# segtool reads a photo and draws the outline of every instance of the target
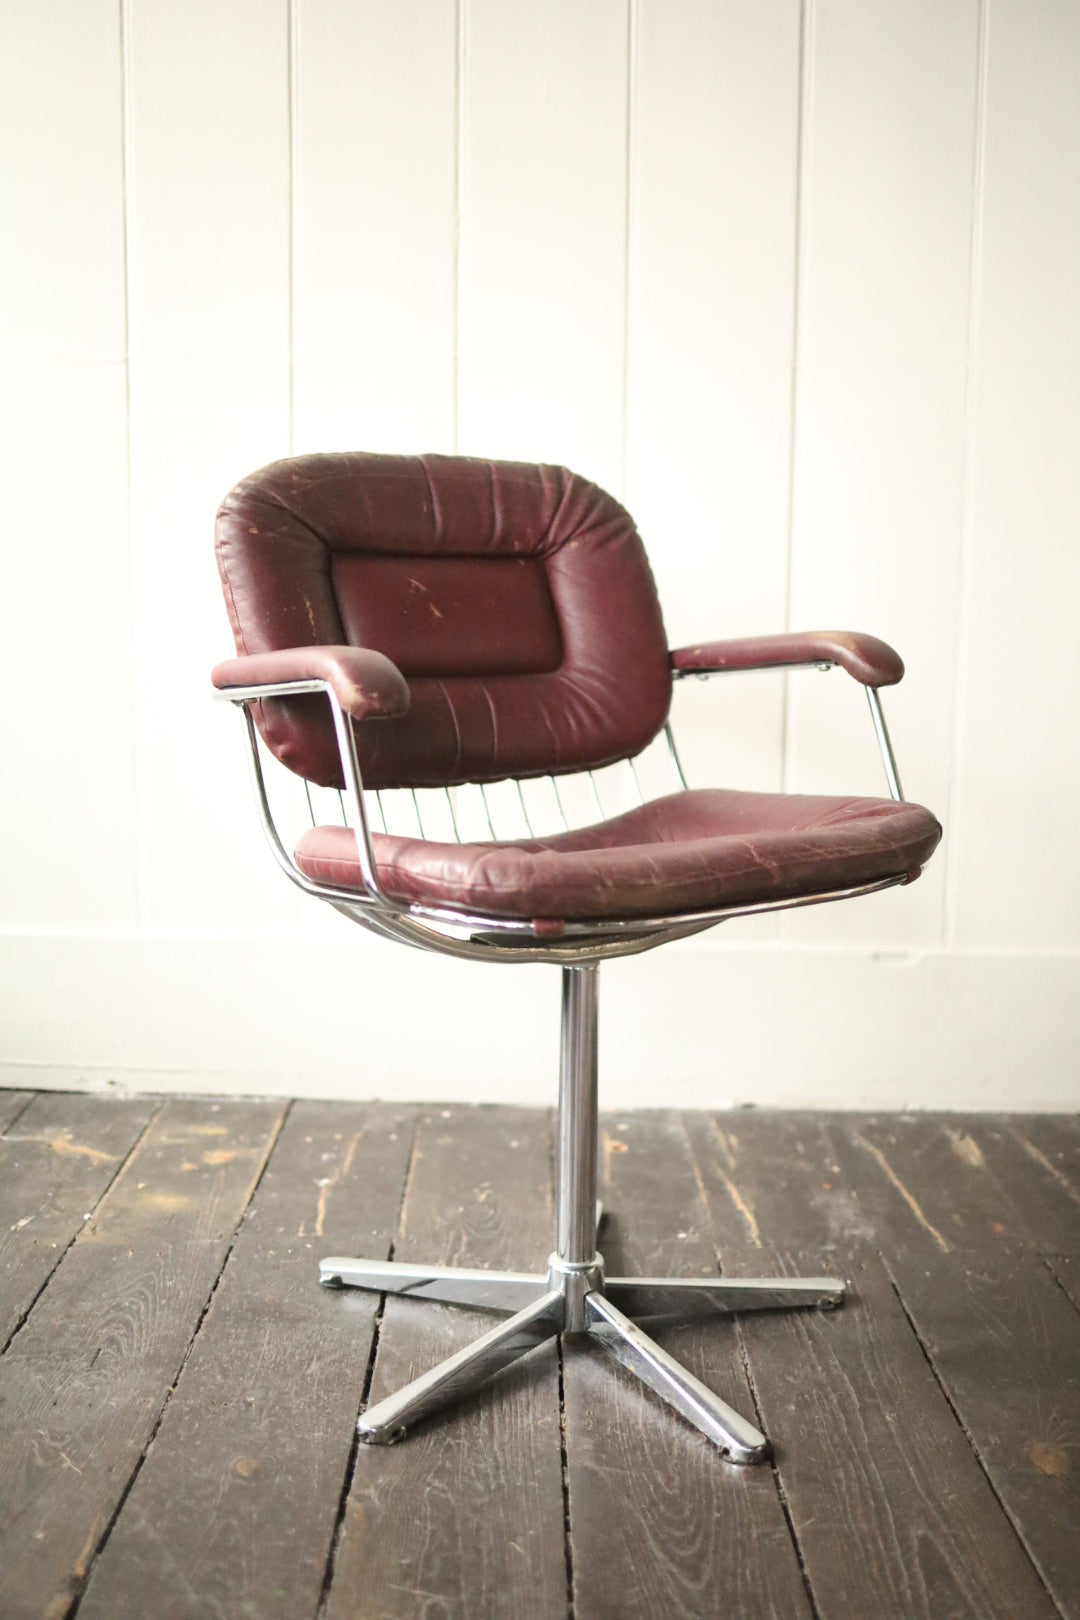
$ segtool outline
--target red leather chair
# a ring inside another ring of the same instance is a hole
[[[732,916],[838,899],[913,880],[937,844],[941,829],[929,810],[903,802],[877,690],[902,678],[902,661],[880,640],[847,632],[783,635],[668,649],[650,566],[630,516],[602,490],[560,468],[441,457],[396,457],[355,453],[280,461],[241,482],[217,514],[217,554],[238,656],[213,670],[214,686],[245,713],[261,819],[279,864],[301,888],[386,937],[477,960],[561,963],[563,986],[555,1247],[546,1275],[511,1274],[332,1257],[321,1262],[322,1283],[440,1299],[509,1313],[489,1334],[360,1416],[361,1438],[384,1443],[558,1331],[589,1332],[738,1462],[763,1456],[767,1440],[634,1325],[632,1315],[841,1303],[844,1285],[830,1279],[619,1279],[607,1277],[597,1247],[597,964],[691,934]],[[866,688],[893,797],[878,799],[687,789],[668,733],[681,790],[584,828],[510,840],[436,841],[375,831],[368,813],[373,789],[437,788],[589,771],[636,755],[667,726],[673,679],[722,671],[837,664]],[[345,790],[352,826],[316,826],[287,851],[270,815],[257,741],[307,781]]]

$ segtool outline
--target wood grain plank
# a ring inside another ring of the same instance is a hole
[[[866,1176],[864,1166],[845,1151],[848,1116],[813,1112],[743,1109],[712,1113],[687,1113],[684,1117],[695,1160],[700,1167],[712,1228],[721,1246],[787,1246],[844,1254],[885,1241],[894,1217],[892,1190],[879,1175]]]
[[[141,1457],[188,1350],[280,1123],[283,1104],[259,1101],[211,1102],[184,1099],[167,1102],[57,1270],[45,1295],[0,1362],[0,1607],[5,1618],[63,1614],[78,1594],[93,1557]]]
[[[991,1260],[958,1255],[914,1256],[909,1251],[888,1257],[886,1264],[926,1352],[1000,1500],[1063,1615],[1080,1617],[1080,1555],[1075,1532],[1080,1520],[1080,1317],[1041,1260],[1032,1254]]]
[[[1078,1311],[1080,1311],[1080,1253],[1071,1255],[1055,1255],[1049,1258],[1047,1262],[1059,1285]]]
[[[281,1615],[296,1620],[316,1613],[344,1481],[379,1298],[356,1291],[330,1292],[318,1286],[317,1263],[322,1254],[357,1252],[385,1259],[396,1228],[412,1139],[413,1111],[380,1104],[295,1103],[253,1199],[207,1316],[133,1488],[92,1573],[79,1616],[94,1617]]]
[[[839,1144],[841,1160],[849,1162],[851,1177],[869,1182],[879,1176],[878,1196],[882,1195],[881,1179],[888,1184],[892,1213],[891,1234],[943,1253],[958,1249],[998,1252],[1004,1246],[1031,1246],[1035,1240],[1024,1212],[999,1178],[972,1131],[971,1116],[931,1115],[850,1116],[846,1144]]]
[[[1015,1115],[1007,1116],[972,1116],[968,1129],[1003,1186],[1019,1208],[1033,1239],[1043,1252],[1080,1253],[1080,1124],[1074,1115]]]
[[[587,1338],[564,1340],[564,1395],[575,1620],[641,1615],[716,1616],[808,1616],[811,1612],[771,1469],[739,1468],[725,1462],[714,1447]],[[716,1275],[715,1253],[681,1122],[674,1114],[614,1116],[602,1122],[601,1193],[607,1211],[601,1244],[608,1274]],[[648,1330],[698,1377],[753,1420],[755,1406],[747,1383],[734,1321]],[[618,1481],[617,1509],[613,1500],[613,1481]]]
[[[0,1348],[5,1346],[99,1200],[158,1106],[157,1101],[41,1092],[0,1139]]]
[[[475,1397],[419,1426],[396,1447],[359,1446],[326,1608],[327,1617],[444,1615],[449,1616],[564,1617],[567,1610],[557,1357],[552,1343],[509,1370]],[[550,1122],[546,1113],[526,1110],[449,1108],[430,1112],[420,1120],[395,1257],[436,1262],[543,1270],[553,1233],[550,1181]],[[377,1400],[490,1328],[491,1316],[418,1301],[390,1299],[385,1307],[370,1399]]]
[[[35,1094],[30,1091],[6,1089],[0,1090],[0,1136],[6,1131],[33,1099]]]
[[[847,1262],[854,1290],[840,1311],[773,1313],[743,1317],[743,1331],[755,1392],[770,1436],[782,1489],[820,1620],[866,1614],[881,1620],[969,1616],[976,1620],[1052,1617],[1056,1612],[943,1395],[879,1258],[863,1253]],[[781,1269],[806,1272],[808,1259],[776,1257]]]

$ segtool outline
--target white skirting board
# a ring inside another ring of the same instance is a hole
[[[261,1094],[550,1104],[556,1095],[559,977],[554,967],[473,965],[380,943],[357,932],[341,940],[23,933],[0,936],[0,970],[5,988],[0,1045],[0,1084],[7,1086]],[[604,966],[601,975],[600,1098],[604,1107],[759,1105],[897,1109],[1080,1110],[1080,957],[1076,953],[930,952],[898,953],[689,942]]]

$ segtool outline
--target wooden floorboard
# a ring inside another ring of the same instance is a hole
[[[974,1620],[999,1620],[1054,1615],[1054,1609],[936,1381],[883,1265],[877,1257],[865,1252],[847,1262],[853,1295],[839,1312],[769,1312],[743,1319],[750,1370],[820,1620],[862,1614],[906,1620],[967,1616]],[[784,1269],[806,1272],[813,1257],[785,1257]]]
[[[1080,1248],[1076,1253],[1071,1255],[1055,1255],[1048,1257],[1047,1262],[1059,1285],[1078,1311],[1080,1311]]]
[[[606,1620],[630,1613],[710,1618],[727,1612],[742,1617],[809,1617],[812,1612],[771,1469],[718,1465],[716,1449],[590,1340],[564,1340],[566,1421],[575,1620]],[[716,1259],[682,1124],[676,1115],[615,1116],[602,1122],[600,1193],[610,1213],[601,1232],[601,1246],[610,1275],[717,1275]],[[753,1422],[755,1410],[742,1362],[737,1326],[733,1318],[651,1331],[670,1353]],[[617,1480],[618,1512],[612,1511]]]
[[[877,1253],[906,1242],[930,1261],[949,1250],[932,1218],[953,1233],[964,1220],[987,1236],[987,1208],[1000,1212],[999,1193],[981,1179],[973,1212],[933,1185],[931,1171],[956,1150],[942,1121],[771,1115],[695,1117],[688,1124],[707,1204],[715,1212],[723,1268],[736,1274],[782,1270],[847,1274],[853,1293],[842,1311],[761,1313],[744,1317],[741,1326],[751,1376],[800,1553],[821,1619],[861,1612],[897,1617],[1053,1615],[1054,1609],[940,1387]],[[814,1246],[791,1259],[780,1253],[789,1232],[808,1232]],[[727,1239],[742,1223],[743,1243]]]
[[[558,1368],[554,1341],[504,1372],[488,1389],[418,1426],[409,1439],[395,1447],[360,1445],[334,1561],[326,1611],[328,1620],[391,1616],[566,1617],[567,1591]],[[428,1111],[419,1124],[394,1257],[427,1262],[544,1271],[552,1237],[550,1120],[546,1114],[525,1109],[444,1109]],[[370,1399],[375,1402],[488,1330],[496,1319],[486,1314],[420,1301],[389,1299],[382,1319]]]
[[[847,1162],[849,1116],[800,1112],[775,1112],[740,1109],[720,1114],[688,1114],[686,1122],[715,1240],[721,1246],[760,1248],[776,1234],[799,1249],[845,1254],[863,1247],[876,1248],[880,1234],[891,1226],[895,1195],[883,1178]]]
[[[163,1106],[118,1177],[57,1268],[51,1282],[0,1362],[0,1489],[0,1614],[7,1620],[65,1613],[83,1582],[142,1455],[183,1361],[275,1135],[282,1112],[280,1103],[170,1101]]]
[[[63,1093],[45,1093],[31,1100],[0,1138],[0,1352],[6,1347],[28,1310],[104,1193],[154,1113],[156,1103]]]
[[[80,1612],[84,1620],[140,1620],[144,1616],[314,1616],[318,1608],[369,1356],[379,1296],[322,1289],[316,1284],[319,1255],[363,1251],[385,1260],[396,1228],[413,1134],[412,1115],[386,1105],[297,1102],[282,1130],[180,1379],[118,1523],[96,1562]]]
[[[0,1616],[127,1620],[148,1615],[563,1620],[788,1615],[803,1620],[969,1616],[1080,1619],[1080,1121],[1074,1116],[642,1113],[605,1118],[599,1147],[608,1274],[833,1273],[854,1285],[841,1312],[768,1312],[649,1329],[705,1383],[766,1429],[775,1449],[771,1465],[735,1468],[594,1343],[567,1338],[531,1354],[485,1389],[388,1448],[355,1444],[356,1413],[490,1327],[490,1315],[318,1286],[319,1255],[340,1252],[543,1271],[553,1232],[550,1115],[538,1110],[135,1098],[0,1092],[0,1321],[10,1342],[0,1353]]]
[[[958,1250],[997,1252],[1003,1247],[1033,1247],[1036,1239],[1023,1210],[1003,1183],[971,1130],[971,1118],[933,1115],[848,1116],[843,1134],[848,1144],[841,1158],[846,1175],[855,1181],[876,1178],[883,1190],[887,1187],[891,1216],[880,1237],[885,1246],[907,1239],[915,1246],[942,1253]]]
[[[897,1252],[888,1258],[888,1269],[922,1345],[994,1489],[1063,1615],[1080,1620],[1080,1564],[1072,1543],[1080,1523],[1080,1317],[1040,1257],[1024,1254],[1001,1258],[953,1254],[931,1258]]]
[[[1080,1253],[1080,1122],[1073,1116],[1032,1116],[988,1120],[971,1117],[968,1130],[1019,1210],[1035,1246],[1043,1253]]]
[[[0,1094],[0,1137],[6,1132],[30,1103],[34,1100],[35,1094],[27,1091],[3,1090]]]

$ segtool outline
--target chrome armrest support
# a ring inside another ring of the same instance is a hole
[[[881,703],[879,690],[872,687],[866,687],[866,694],[891,796],[896,800],[903,801],[904,797],[893,750]]]
[[[867,685],[865,689],[875,732],[891,797],[899,802],[904,798],[895,757],[884,715],[878,687]],[[836,666],[832,661],[816,660],[811,663],[804,662],[772,662],[753,665],[754,670],[773,670],[811,667],[826,673]],[[674,681],[693,679],[706,680],[715,675],[746,671],[731,671],[724,669],[674,669],[671,674]],[[674,745],[674,740],[668,723],[666,730],[669,750],[680,779],[685,781]]]
[[[343,897],[355,903],[364,899],[381,909],[398,912],[379,887],[369,824],[363,797],[361,773],[352,728],[337,696],[328,681],[318,678],[247,687],[229,687],[215,692],[215,697],[229,702],[242,710],[246,724],[253,784],[263,827],[276,859],[290,877],[308,892],[326,895],[326,886],[312,883],[300,870],[281,841],[268,800],[259,751],[258,736],[249,706],[261,699],[323,693],[328,700],[332,714],[348,804],[351,810],[359,864],[364,887],[362,891],[343,891]]]

